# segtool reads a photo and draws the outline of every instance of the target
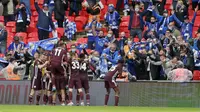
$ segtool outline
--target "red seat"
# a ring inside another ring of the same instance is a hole
[[[58,28],[56,29],[58,33],[60,36],[59,37],[63,36],[64,34],[64,28]]]
[[[200,71],[196,70],[194,70],[193,75],[193,80],[200,80]]]
[[[68,16],[68,20],[74,22],[75,21],[75,17],[71,16]]]
[[[32,13],[33,17],[37,17],[38,16],[38,12],[36,11],[35,11]]]
[[[34,17],[34,22],[36,22],[37,24],[38,20],[38,16],[36,17]]]
[[[31,9],[32,13],[34,11],[36,11],[36,9],[34,5],[31,5]]]
[[[0,22],[4,22],[4,16],[0,16]]]
[[[39,41],[38,37],[33,37],[35,38],[28,38],[27,42],[35,42]]]
[[[24,43],[27,43],[27,38],[28,40],[27,35],[27,33],[23,32],[19,32],[21,33],[17,33],[14,35],[21,37]]]
[[[33,32],[28,34],[28,39],[31,38],[38,38],[38,33],[37,32]]]
[[[12,42],[13,42],[14,34],[15,33],[12,33],[8,32],[7,41],[7,49]]]
[[[130,16],[123,16],[121,20],[121,22],[129,22],[130,18]]]
[[[108,9],[108,6],[106,5],[104,5],[104,7],[101,11],[100,20],[103,21],[104,19],[104,17]]]
[[[171,5],[172,5],[172,0],[166,0],[166,4]]]
[[[128,33],[129,32],[128,28],[129,22],[123,22],[120,24],[120,28],[119,31],[122,32]]]
[[[78,38],[76,42],[80,44],[86,44],[88,40],[88,38],[79,38],[79,40]]]
[[[16,27],[16,22],[14,21],[9,21],[11,22],[7,22],[6,26],[9,27]]]
[[[41,5],[43,5],[44,1],[45,0],[38,0],[38,4]]]
[[[137,37],[135,37],[133,41],[136,43],[137,42],[139,42],[139,38]]]
[[[107,1],[105,0],[101,0],[102,4],[105,5],[107,4]]]
[[[87,18],[83,16],[79,16],[75,18],[75,22],[77,27],[78,32],[82,32],[85,25],[87,21]]]
[[[107,0],[107,5],[111,4],[115,5],[113,6],[116,7],[117,1],[118,0]]]

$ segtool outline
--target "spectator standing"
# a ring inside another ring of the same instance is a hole
[[[139,10],[139,5],[135,5],[135,9],[130,11],[130,17],[128,29],[130,30],[130,34],[131,38],[133,38],[137,35],[140,40],[142,39],[142,32],[144,28],[144,26],[143,17],[146,11],[141,13],[140,11],[139,13],[140,8]]]
[[[82,8],[82,4],[80,4],[84,1],[82,0],[69,0],[70,4],[70,7],[69,16],[72,16],[75,11],[75,15],[78,16],[79,16],[79,12]]]
[[[55,16],[54,14],[56,21],[57,19],[58,25],[58,27],[63,27],[63,25],[65,14],[65,7],[68,1],[66,0],[55,0],[55,7],[54,12]]]
[[[176,37],[180,36],[181,34],[181,33],[176,27],[174,23],[175,22],[171,22],[167,25],[169,26],[164,30],[165,33],[167,29],[168,31],[168,29],[172,31],[172,35]]]
[[[77,31],[76,24],[75,22],[69,21],[69,19],[65,16],[64,24],[64,28],[65,30],[64,35],[70,40],[75,39],[75,35]]]
[[[106,46],[110,46],[109,45],[114,43],[116,46],[118,51],[120,49],[119,46],[118,40],[116,39],[114,35],[112,30],[109,30],[107,35],[106,38],[108,42],[108,45]]]
[[[6,23],[10,21],[14,21],[15,20],[15,16],[14,15],[15,9],[18,3],[18,0],[2,0],[3,8],[4,6],[3,10],[4,22],[6,26]]]
[[[19,53],[24,49],[25,45],[24,43],[20,41],[18,36],[16,36],[15,35],[14,40],[10,45],[8,48],[8,51],[13,51],[14,54],[16,52]]]
[[[97,21],[97,16],[93,16],[93,20],[86,25],[85,30],[85,31],[89,32],[87,33],[88,39],[88,48],[93,50],[94,48],[95,38],[98,34],[98,33],[101,29],[102,28],[102,24],[101,23]]]
[[[0,53],[5,54],[6,50],[7,40],[7,32],[4,25],[1,23],[0,24]]]
[[[125,55],[124,50],[124,46],[127,45],[127,38],[125,34],[125,32],[121,32],[120,36],[120,40],[118,42],[120,50],[119,48],[120,52],[120,53],[123,57]]]
[[[121,21],[119,13],[116,11],[113,4],[109,4],[108,11],[105,15],[105,18],[106,24],[109,28],[110,29],[112,30],[116,38],[120,37],[119,36],[119,29],[120,19]]]
[[[26,6],[24,2],[21,2],[19,8],[17,8],[15,13],[16,17],[16,32],[26,32],[28,25],[29,27],[30,21],[30,15]]]
[[[35,7],[39,15],[38,16],[38,21],[37,25],[38,31],[39,40],[41,40],[49,38],[49,32],[52,32],[50,31],[55,30],[55,27],[53,23],[51,15],[48,9],[48,4],[44,4],[43,7],[43,9],[40,9],[39,5],[38,7],[38,0],[35,0]]]
[[[174,20],[178,23],[181,28],[181,32],[184,37],[184,41],[185,39],[186,41],[190,38],[192,38],[192,36],[193,28],[197,13],[198,9],[198,7],[196,7],[195,12],[193,16],[193,18],[191,22],[190,21],[188,16],[184,16],[184,22],[182,22],[178,19],[174,13],[174,11],[172,11],[173,16]]]
[[[166,33],[164,32],[165,30],[163,29],[166,29],[169,23],[173,21],[173,19],[174,21],[173,16],[169,16],[168,13],[168,11],[166,10],[163,11],[163,16],[160,15],[155,12],[157,11],[153,10],[153,17],[154,15],[157,20],[158,22],[159,20],[159,35],[162,34]],[[154,9],[154,7],[152,8]]]
[[[104,34],[104,32],[102,31],[100,31],[98,36],[96,37],[95,38],[95,51],[97,51],[99,55],[101,55],[104,49],[108,43],[107,39],[105,39]]]
[[[44,4],[48,4],[49,8],[49,11],[52,16],[52,14],[53,12],[55,7],[55,3],[54,0],[44,0]]]
[[[30,8],[31,8],[30,4],[30,0],[20,0],[21,3],[22,1],[25,5],[28,13],[31,15],[31,11]]]

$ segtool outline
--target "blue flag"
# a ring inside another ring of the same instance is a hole
[[[44,50],[48,50],[49,51],[53,50],[53,49],[55,45],[58,41],[58,39],[56,38],[49,38],[51,39],[47,39],[36,42],[29,42],[26,47],[27,48],[29,48],[30,52],[32,55],[33,56],[37,50],[39,46],[40,47],[44,49]]]

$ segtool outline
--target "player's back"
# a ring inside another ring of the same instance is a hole
[[[122,74],[123,65],[122,64],[118,64],[114,66],[113,66],[110,68],[108,73],[106,74],[105,79],[106,80],[112,80],[116,78],[119,74]]]
[[[67,53],[66,49],[59,47],[58,47],[54,49],[52,53],[51,59],[51,63],[55,64],[56,63],[62,63],[65,59],[66,61]]]
[[[80,61],[80,77],[83,79],[87,79],[88,78],[88,74],[89,62],[87,61]]]
[[[79,76],[80,70],[80,64],[81,64],[79,59],[71,59],[69,63],[70,65],[70,70],[71,76],[70,74],[71,78],[76,78],[74,79],[79,78],[80,78],[80,74]]]

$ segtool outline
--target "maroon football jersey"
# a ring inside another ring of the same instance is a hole
[[[73,59],[69,61],[70,69],[71,76],[70,74],[71,78],[80,78],[80,74],[79,76],[80,70],[80,61],[77,59]]]
[[[122,74],[123,66],[122,64],[119,64],[115,66],[112,66],[107,74],[106,73],[105,80],[113,80],[120,74]]]
[[[80,70],[80,75],[81,79],[86,79],[84,80],[88,79],[88,74],[89,62],[87,61],[81,61],[80,64],[81,65]]]
[[[58,47],[54,49],[52,53],[51,60],[51,64],[60,64],[65,61],[67,61],[67,50],[63,48],[59,47]]]
[[[42,69],[40,69],[39,70],[38,65],[42,65],[43,64],[40,60],[36,60],[34,64],[34,69],[33,74],[34,72],[34,78],[37,79],[41,79],[42,77]]]

